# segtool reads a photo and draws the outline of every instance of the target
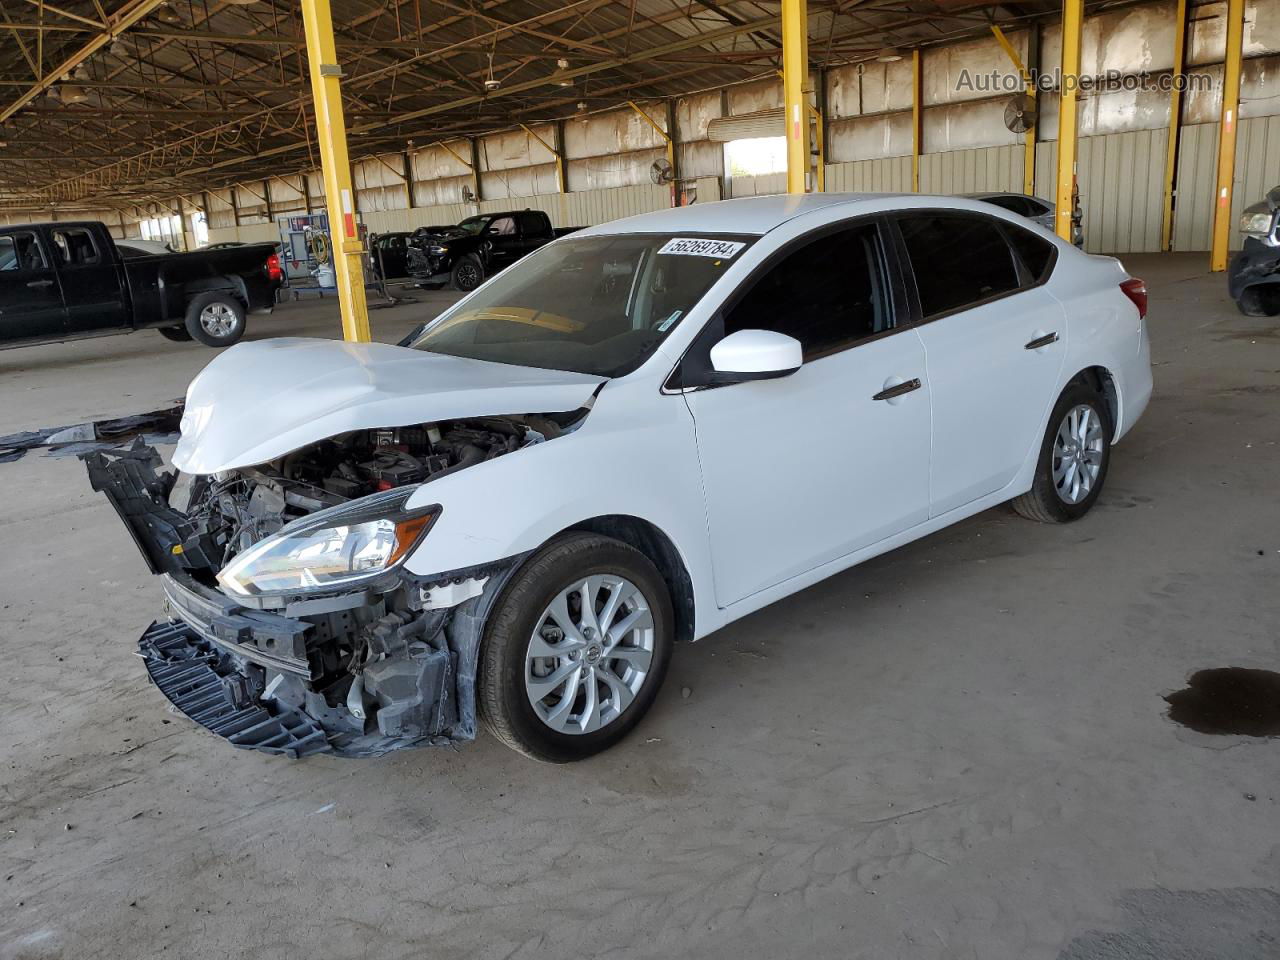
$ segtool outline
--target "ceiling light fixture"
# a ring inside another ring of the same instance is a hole
[[[564,71],[568,70],[569,64],[567,59],[561,58],[557,60],[558,76],[556,82],[559,87],[571,87],[573,84],[573,79],[564,75]]]
[[[887,63],[899,61],[903,59],[902,55],[896,47],[886,47],[879,50],[875,58],[878,62]]]

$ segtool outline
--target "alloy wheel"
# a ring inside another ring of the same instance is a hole
[[[588,734],[615,722],[631,705],[649,674],[654,654],[655,632],[652,607],[640,589],[624,577],[607,573],[588,576],[559,592],[539,617],[528,646],[524,674],[525,690],[536,714],[547,727],[564,734]]]
[[[207,305],[200,312],[199,321],[203,330],[212,337],[223,338],[230,335],[234,330],[237,323],[237,318],[235,313],[227,304],[214,302]]]
[[[1092,406],[1080,403],[1069,410],[1057,430],[1052,456],[1052,477],[1055,490],[1062,501],[1069,504],[1077,504],[1087,498],[1097,482],[1102,466],[1106,442],[1101,419]]]

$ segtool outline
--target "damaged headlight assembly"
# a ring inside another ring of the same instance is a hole
[[[292,522],[233,558],[216,576],[222,587],[232,595],[247,596],[295,595],[336,592],[375,580],[399,566],[428,532],[441,512],[439,504],[410,510],[406,506],[418,487],[398,488],[315,513]]]

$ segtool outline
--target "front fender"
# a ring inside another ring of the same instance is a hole
[[[707,530],[693,420],[682,396],[659,394],[653,383],[608,382],[580,427],[571,433],[424,483],[407,504],[410,509],[439,503],[443,510],[423,543],[406,559],[405,570],[419,576],[487,564],[534,550],[565,529],[602,515],[629,515],[652,523],[670,539],[686,565],[697,597],[711,595],[699,588],[710,582]]]

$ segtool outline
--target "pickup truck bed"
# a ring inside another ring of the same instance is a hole
[[[97,222],[55,223],[0,227],[0,348],[154,329],[173,340],[197,339],[209,346],[228,346],[243,335],[247,313],[270,313],[283,277],[273,244],[244,245],[221,250],[122,258],[105,226]]]

